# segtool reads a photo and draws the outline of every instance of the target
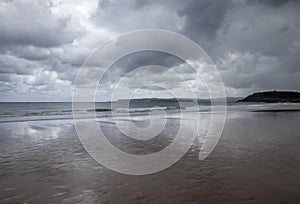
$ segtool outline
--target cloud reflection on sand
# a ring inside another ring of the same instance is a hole
[[[241,112],[237,111],[229,113],[223,134],[216,148],[208,158],[202,161],[198,160],[199,147],[201,146],[201,141],[195,141],[194,145],[182,159],[174,165],[164,171],[151,175],[138,177],[118,174],[108,170],[101,166],[89,156],[80,143],[71,120],[36,121],[0,124],[0,200],[4,203],[21,203],[25,202],[40,203],[74,203],[78,202],[97,203],[101,202],[126,203],[142,203],[165,202],[173,203],[194,202],[211,202],[218,203],[223,201],[234,202],[274,203],[283,202],[294,203],[299,201],[300,178],[299,171],[300,165],[299,154],[299,112],[278,113],[274,114],[259,112]],[[176,117],[172,116],[163,136],[154,138],[145,145],[145,141],[135,142],[122,136],[115,127],[114,123],[98,122],[104,131],[108,132],[113,143],[125,151],[138,154],[144,154],[158,150],[169,143],[176,126]],[[140,124],[144,120],[140,118],[135,118]],[[201,116],[204,122],[206,116]],[[121,123],[127,123],[124,119]]]

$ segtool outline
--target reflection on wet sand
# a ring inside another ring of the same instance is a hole
[[[119,174],[106,169],[93,160],[84,149],[80,143],[71,120],[43,121],[8,123],[0,124],[0,202],[5,203],[146,203],[266,203],[295,203],[300,202],[300,142],[299,138],[300,134],[299,125],[300,113],[293,112],[272,114],[267,112],[230,112],[228,117],[223,134],[217,146],[211,155],[204,161],[198,161],[199,147],[200,143],[196,141],[194,145],[182,159],[169,168],[161,172],[145,176],[131,176]],[[110,141],[116,146],[131,153],[140,154],[146,154],[161,149],[171,141],[173,133],[176,129],[178,120],[171,120],[162,136],[153,139],[145,145],[131,140],[122,136],[113,123],[99,123],[102,129],[111,135]]]

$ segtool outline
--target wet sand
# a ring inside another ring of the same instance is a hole
[[[80,143],[71,120],[32,121],[24,122],[4,123],[0,124],[0,203],[300,203],[300,145],[299,112],[245,112],[238,111],[229,113],[221,139],[211,155],[203,161],[198,160],[198,147],[197,142],[182,159],[169,168],[161,172],[144,176],[132,176],[119,174],[104,168],[90,157]],[[165,135],[144,148],[139,144],[131,144],[118,133],[113,123],[101,123],[102,128],[111,133],[112,139],[118,146],[133,152],[141,154],[160,149],[172,140],[172,132],[176,127],[176,120],[172,120]]]

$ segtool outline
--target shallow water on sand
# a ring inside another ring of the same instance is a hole
[[[69,120],[35,121],[7,123],[0,124],[0,203],[7,203],[167,203],[300,203],[300,133],[299,126],[300,112],[253,112],[233,111],[228,113],[226,124],[221,138],[211,155],[203,161],[198,161],[199,147],[200,143],[196,142],[186,155],[171,167],[161,172],[144,176],[133,176],[118,174],[103,167],[90,157],[81,144],[76,134],[73,122]],[[157,151],[169,144],[178,124],[178,120],[170,120],[162,136],[145,144],[134,142],[122,136],[113,123],[107,122],[100,122],[101,127],[111,136],[110,140],[117,146],[125,151],[137,154],[146,154]]]

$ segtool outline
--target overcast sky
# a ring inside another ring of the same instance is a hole
[[[249,0],[221,0],[171,0],[167,1],[145,0],[135,0],[130,1],[120,0],[0,0],[0,101],[70,101],[76,75],[83,62],[91,51],[103,43],[123,33],[139,29],[163,29],[177,32],[186,36],[198,43],[208,54],[216,64],[219,70],[226,88],[227,96],[244,96],[255,91],[268,90],[300,90],[300,1],[268,0],[263,1]],[[122,74],[129,70],[131,66],[142,66],[152,64],[159,64],[178,70],[182,64],[179,60],[164,54],[148,52],[141,55],[130,56],[117,64],[116,72],[112,73],[98,91],[100,96],[99,100],[105,100],[111,92],[112,86]],[[139,97],[164,96],[162,91],[151,88]],[[155,73],[150,73],[146,70],[142,80],[153,80]],[[169,79],[160,74],[161,80],[166,81]],[[178,86],[170,81],[170,88]],[[138,76],[131,75],[133,80]]]

